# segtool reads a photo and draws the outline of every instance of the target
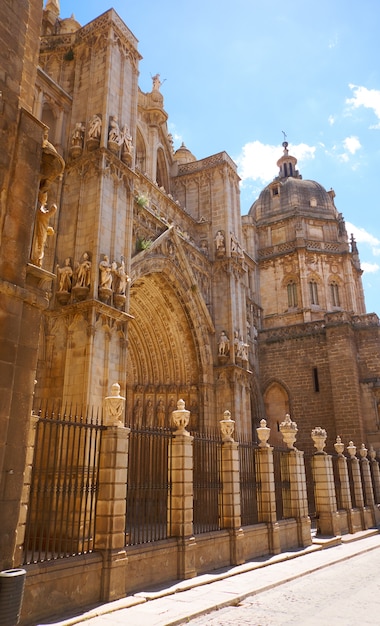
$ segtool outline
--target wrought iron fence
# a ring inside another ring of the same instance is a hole
[[[315,499],[314,478],[312,468],[312,454],[305,453],[304,458],[306,481],[307,496],[308,504],[308,511],[313,527],[316,523],[316,510]]]
[[[101,444],[101,434],[104,427],[93,416],[85,417],[68,414],[44,414],[37,421],[34,457],[24,544],[24,564],[33,563],[91,552],[93,548],[95,533],[95,516],[98,485],[99,456]]]
[[[241,508],[241,522],[242,526],[252,525],[258,523],[258,490],[256,464],[255,452],[257,449],[257,444],[251,441],[239,440],[239,447],[240,471],[240,486]]]
[[[336,500],[337,504],[337,509],[339,510],[343,509],[342,491],[342,487],[340,475],[340,465],[339,467],[340,459],[336,454],[332,455],[333,472],[335,487]]]
[[[168,462],[172,437],[171,429],[155,428],[133,427],[130,432],[126,511],[126,531],[129,545],[143,544],[164,539],[170,536],[171,512],[170,498],[171,492],[171,487],[168,469]]]
[[[220,508],[222,504],[221,461],[221,441],[219,433],[191,433],[194,435],[193,456],[193,491],[194,495],[193,512],[193,517],[194,533],[197,534],[208,532],[220,529]]]

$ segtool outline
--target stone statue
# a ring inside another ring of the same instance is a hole
[[[63,267],[59,267],[57,264],[57,271],[59,283],[59,287],[58,292],[70,292],[72,287],[72,282],[73,272],[70,259],[69,257],[65,259],[65,263]]]
[[[82,145],[83,143],[84,134],[85,128],[84,124],[81,122],[77,122],[72,133],[72,137],[71,141],[72,145]]]
[[[237,358],[241,359],[243,361],[248,361],[248,344],[245,343],[242,336],[240,336],[238,343]]]
[[[109,262],[109,259],[107,255],[104,255],[103,261],[101,261],[99,265],[100,275],[99,288],[108,289],[112,289],[112,268]]]
[[[124,125],[121,132],[120,137],[120,144],[122,147],[122,152],[127,152],[128,154],[132,154],[133,147],[132,144],[132,136],[131,136],[127,125]]]
[[[39,203],[40,205],[36,212],[34,234],[34,239],[32,249],[31,260],[33,264],[39,267],[42,267],[42,262],[44,255],[44,250],[47,238],[49,236],[54,234],[54,229],[49,224],[49,220],[57,212],[57,205],[53,203],[49,209],[47,206],[47,192],[44,190],[40,190],[39,197]]]
[[[142,416],[143,410],[140,398],[137,398],[134,406],[133,413],[133,420],[135,425],[141,425],[142,421]]]
[[[149,399],[146,404],[145,411],[145,421],[148,426],[152,426],[153,424],[153,415],[154,411],[153,404],[151,399]]]
[[[164,403],[162,399],[161,398],[158,402],[156,409],[156,418],[157,424],[160,428],[165,426],[165,418],[166,412]]]
[[[160,74],[157,74],[152,77],[153,85],[153,91],[159,91],[160,87],[162,84],[162,82],[160,80]]]
[[[90,139],[95,139],[99,140],[101,135],[102,120],[101,119],[99,115],[95,114],[92,117],[89,122],[88,137]]]
[[[220,337],[219,336],[218,349],[218,355],[221,356],[228,356],[230,347],[229,343],[229,339],[225,332],[226,331],[222,331]]]
[[[217,251],[225,251],[225,238],[223,232],[219,230],[216,235],[215,240],[216,247]]]
[[[124,411],[125,403],[125,398],[120,395],[120,386],[118,383],[114,383],[111,388],[111,396],[107,396],[105,399],[105,422],[106,426],[113,426],[122,427],[125,425],[121,419],[123,415]]]
[[[77,270],[76,285],[74,286],[82,287],[86,287],[86,288],[90,287],[91,281],[91,265],[92,265],[87,252],[84,252],[82,261],[79,265]]]
[[[110,118],[109,131],[108,140],[116,143],[121,146],[122,140],[120,130],[118,123],[117,117],[115,116],[111,116]]]
[[[115,293],[121,295],[125,295],[126,291],[127,285],[131,280],[125,271],[125,263],[123,257],[121,260],[121,265],[117,268],[116,262],[113,262],[112,267],[113,276],[115,277],[114,289]]]

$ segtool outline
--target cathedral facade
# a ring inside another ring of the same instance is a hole
[[[280,444],[279,425],[288,412],[298,424],[300,448],[311,449],[310,430],[318,424],[328,431],[330,452],[337,436],[380,448],[380,325],[376,313],[366,314],[358,251],[335,204],[334,192],[311,180],[303,180],[285,141],[279,152],[279,175],[263,190],[246,215],[241,216],[238,168],[225,151],[198,160],[185,145],[175,150],[168,128],[159,74],[153,77],[151,92],[143,93],[138,84],[140,54],[136,38],[112,8],[83,27],[73,18],[61,18],[58,0],[48,0],[43,12],[39,2],[31,2],[18,23],[8,15],[12,28],[2,34],[7,50],[13,48],[14,68],[9,68],[4,45],[1,65],[8,68],[2,89],[4,156],[1,166],[0,263],[2,327],[0,464],[3,507],[4,563],[10,563],[18,545],[14,530],[19,522],[28,433],[27,417],[33,407],[89,407],[100,411],[113,383],[118,382],[126,399],[125,424],[168,426],[178,399],[182,397],[191,413],[190,430],[199,431],[216,428],[225,410],[231,411],[238,433],[255,441],[257,426],[264,417],[272,431],[271,445]]]

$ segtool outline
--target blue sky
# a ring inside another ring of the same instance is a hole
[[[380,0],[363,0],[359,3],[336,0],[265,0],[190,0],[97,0],[87,1],[61,0],[61,17],[68,17],[73,13],[82,26],[113,6],[139,41],[139,51],[143,58],[140,64],[140,87],[144,92],[152,89],[151,76],[159,72],[163,84],[161,90],[169,117],[168,124],[176,149],[183,141],[198,159],[224,150],[236,161],[241,179],[241,212],[246,214],[262,188],[277,175],[276,161],[282,154],[282,130],[286,132],[290,152],[298,158],[298,168],[304,179],[318,180],[326,189],[334,188],[336,194],[335,205],[344,216],[349,234],[353,233],[357,241],[362,265],[367,311],[380,313],[380,196],[379,192],[380,148]]]

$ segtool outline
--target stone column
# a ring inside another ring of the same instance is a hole
[[[361,477],[359,461],[356,456],[356,447],[351,440],[347,449],[349,454],[348,465],[350,469],[352,480],[352,487],[353,491],[352,495],[354,500],[354,507],[360,511],[362,530],[366,530],[368,527],[366,519],[364,503],[364,498]]]
[[[375,500],[375,504],[380,504],[380,475],[379,464],[376,458],[376,452],[371,444],[369,451],[370,460],[372,475],[373,484]]]
[[[269,538],[269,549],[272,554],[277,554],[281,552],[279,525],[277,521],[274,469],[273,448],[267,443],[270,433],[270,427],[268,429],[266,420],[262,418],[259,429],[257,427],[257,433],[259,440],[259,447],[256,453],[257,483],[261,485],[260,494],[260,499],[258,503],[258,511],[259,521],[267,523]]]
[[[223,491],[222,498],[221,524],[222,528],[228,529],[230,534],[230,564],[237,565],[244,562],[244,546],[243,546],[244,534],[241,525],[240,475],[239,453],[238,444],[233,438],[235,423],[231,418],[231,413],[228,411],[224,411],[224,419],[220,421],[220,425],[222,436],[222,461],[221,478]]]
[[[304,453],[294,447],[298,430],[296,422],[292,421],[289,414],[287,414],[284,421],[280,425],[280,431],[287,446],[288,450],[287,468],[290,487],[289,501],[284,503],[284,513],[296,519],[297,524],[298,542],[300,546],[307,546],[312,543],[311,536],[311,523],[308,511],[308,505],[306,481],[306,475],[304,461]],[[286,504],[289,510],[285,510]]]
[[[349,477],[346,457],[343,455],[344,445],[341,441],[341,437],[339,435],[334,446],[338,456],[337,459],[337,469],[339,477],[340,487],[339,485],[340,493],[340,499],[341,507],[347,512],[347,519],[348,529],[350,533],[355,532],[355,526],[353,518],[352,503],[350,488]]]
[[[186,429],[190,418],[190,411],[185,409],[185,403],[182,399],[177,402],[177,410],[172,412],[172,422],[176,427],[171,448],[171,456],[169,460],[169,477],[171,484],[171,501],[168,506],[168,510],[171,517],[168,521],[170,535],[178,538],[178,578],[187,579],[196,576],[195,557],[195,539],[193,535],[193,438]]]
[[[125,529],[126,515],[126,492],[128,465],[128,453],[130,429],[123,426],[121,419],[124,413],[125,399],[115,393],[120,387],[116,382],[112,387],[112,395],[105,399],[105,418],[106,428],[102,434],[102,439],[99,466],[99,488],[96,513],[96,524],[95,549],[100,551],[103,556],[102,587],[102,600],[107,601],[115,600],[125,596],[127,555],[125,547],[126,543]]]
[[[311,434],[317,451],[312,458],[312,471],[314,482],[315,503],[317,520],[317,532],[319,535],[332,536],[340,536],[341,534],[335,489],[335,484],[332,461],[332,456],[323,451],[327,435],[326,431],[319,427],[313,429]]]
[[[372,516],[372,522],[374,526],[378,526],[380,521],[380,513],[378,507],[375,506],[375,500],[373,487],[372,483],[371,470],[370,463],[367,457],[368,451],[363,442],[359,452],[361,457],[360,461],[362,481],[365,498],[365,506],[371,510]]]

